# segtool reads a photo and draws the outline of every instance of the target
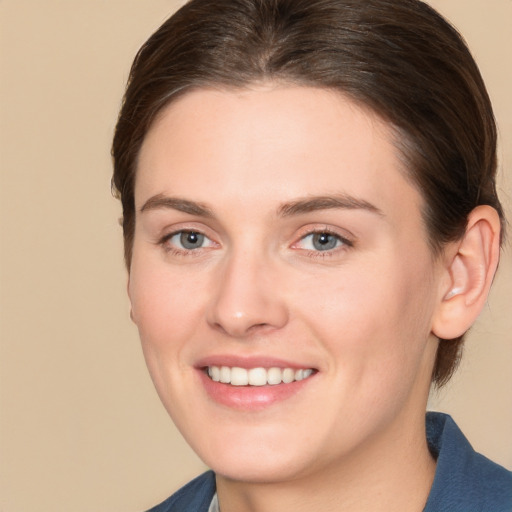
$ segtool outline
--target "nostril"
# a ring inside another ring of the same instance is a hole
[[[287,323],[288,317],[287,309],[282,296],[269,281],[267,273],[258,272],[255,264],[252,270],[250,261],[239,259],[231,264],[230,268],[219,276],[215,284],[217,289],[212,293],[210,304],[206,313],[208,322],[211,327],[232,337],[241,338],[260,332],[281,328]]]
[[[233,322],[229,323],[225,322],[213,322],[212,327],[216,330],[232,337],[243,338],[255,335],[259,333],[268,333],[266,332],[276,329],[270,323],[263,322],[252,324],[243,322],[237,323]]]

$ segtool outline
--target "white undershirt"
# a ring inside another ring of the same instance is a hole
[[[213,497],[209,507],[208,512],[220,512],[219,508],[218,501],[217,493],[215,493],[214,497]]]

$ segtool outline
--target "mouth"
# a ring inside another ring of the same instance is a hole
[[[294,396],[304,396],[311,397],[320,370],[304,362],[286,360],[262,355],[245,357],[231,354],[219,354],[205,357],[197,362],[196,367],[200,381],[209,398],[215,403],[233,410],[259,412],[284,401],[293,400]]]
[[[224,366],[206,366],[204,370],[211,381],[238,387],[246,386],[250,387],[275,386],[282,384],[289,384],[310,378],[316,371],[314,368],[298,368],[300,369],[289,368],[271,367],[267,368],[263,367],[247,368]]]

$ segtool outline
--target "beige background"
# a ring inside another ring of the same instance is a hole
[[[158,401],[144,365],[136,333],[128,318],[117,202],[110,195],[110,140],[129,65],[138,47],[180,2],[157,0],[0,0],[1,211],[0,298],[1,351],[0,356],[0,512],[23,512],[31,510],[46,512],[135,512],[149,508],[201,470],[203,466],[182,441]],[[452,412],[477,449],[512,469],[512,307],[512,257],[509,243],[489,305],[468,340],[465,362],[453,383],[431,402],[433,407]],[[480,65],[494,103],[501,132],[502,198],[507,201],[510,219],[512,148],[511,0],[432,0],[464,33]]]

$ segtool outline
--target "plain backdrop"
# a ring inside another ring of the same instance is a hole
[[[119,203],[110,196],[110,142],[128,70],[135,51],[181,2],[153,0],[0,0],[0,214],[1,226],[0,283],[0,512],[141,512],[165,498],[204,467],[180,437],[159,402],[144,365],[136,331],[129,320],[122,252]],[[477,449],[512,469],[512,261],[510,243],[504,252],[498,277],[486,310],[468,338],[464,362],[455,379],[444,391],[431,397],[431,407],[451,412]],[[432,0],[432,4],[449,17],[465,36],[479,64],[490,91],[500,129],[500,191],[511,218],[512,148],[512,30],[512,0]]]

